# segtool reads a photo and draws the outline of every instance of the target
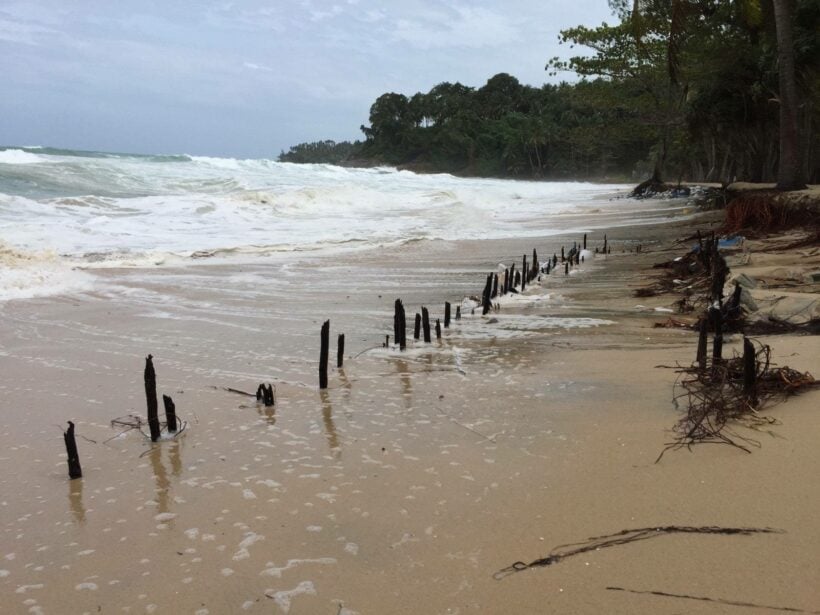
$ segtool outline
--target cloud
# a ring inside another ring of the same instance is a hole
[[[33,23],[27,23],[8,18],[0,14],[0,41],[30,45],[36,45],[40,44],[42,38],[57,34],[56,30]]]
[[[274,70],[270,67],[256,63],[248,62],[244,62],[243,65],[245,68],[256,71],[265,71],[270,72]]]
[[[437,48],[455,47],[474,48],[495,47],[514,41],[519,34],[518,30],[506,15],[481,7],[456,6],[449,12],[431,12],[421,19],[400,19],[396,21],[393,35],[396,40],[403,41],[417,48],[427,50]]]

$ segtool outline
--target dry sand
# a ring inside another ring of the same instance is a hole
[[[816,612],[820,610],[820,494],[816,483],[820,466],[820,392],[807,393],[767,412],[779,421],[750,455],[723,445],[670,453],[654,464],[678,415],[671,402],[675,371],[656,366],[692,362],[696,342],[692,332],[651,327],[667,318],[673,298],[632,299],[631,288],[647,282],[649,264],[683,253],[669,242],[692,227],[687,223],[612,231],[613,255],[584,264],[573,276],[554,275],[488,319],[467,316],[435,344],[406,351],[366,350],[391,329],[391,303],[397,295],[438,307],[445,299],[478,292],[488,265],[528,251],[534,241],[411,245],[391,254],[360,254],[335,263],[307,264],[292,271],[311,291],[290,295],[282,271],[251,264],[240,271],[245,289],[216,290],[225,267],[205,267],[196,272],[118,272],[115,293],[6,303],[0,309],[0,394],[4,403],[0,424],[0,610],[4,613],[472,613],[732,613],[740,607],[714,602],[610,590],[655,591]],[[663,525],[773,527],[784,533],[754,536],[674,535],[590,553],[495,581],[492,574],[516,561],[543,558],[554,546],[629,528]],[[171,393],[189,428],[177,439],[153,447],[134,431],[113,439],[109,419],[144,408],[142,368],[146,353],[154,353],[160,392]],[[319,393],[314,379],[320,321],[332,310],[334,334],[346,331],[349,350],[344,371],[332,371],[329,391]],[[818,373],[820,349],[817,336],[767,337],[777,363]],[[84,478],[68,481],[58,425],[76,421],[79,441]],[[221,387],[251,390],[268,379],[277,383],[277,407],[268,410]],[[620,253],[640,242],[643,253]]]

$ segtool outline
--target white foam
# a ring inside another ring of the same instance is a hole
[[[33,164],[46,162],[46,159],[36,154],[34,154],[17,149],[7,149],[5,150],[0,150],[0,164],[18,165],[23,164]]]
[[[294,589],[288,590],[282,590],[274,592],[270,591],[266,591],[266,595],[274,600],[274,601],[284,613],[288,613],[291,606],[292,600],[300,595],[316,595],[316,591],[314,585],[311,581],[301,581]]]

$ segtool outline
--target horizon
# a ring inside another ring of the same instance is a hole
[[[33,3],[12,2],[0,9],[0,45],[6,92],[0,104],[0,136],[11,147],[49,147],[79,151],[274,159],[299,142],[363,140],[360,125],[367,124],[370,105],[384,92],[398,92],[409,96],[448,80],[479,88],[496,73],[505,72],[534,87],[571,80],[548,75],[544,68],[547,58],[569,52],[557,42],[558,30],[580,24],[594,25],[612,17],[606,0],[583,0],[568,7],[554,0],[547,3],[518,0],[501,11],[492,2],[442,5],[425,0],[386,6],[367,0],[336,2],[302,2],[295,6],[250,0],[236,3],[211,2],[203,8],[190,2],[146,8],[134,2],[111,5],[90,1],[81,13],[51,0]]]

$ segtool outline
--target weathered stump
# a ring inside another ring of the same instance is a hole
[[[587,234],[585,233],[583,237],[583,249],[586,250],[587,248]]]
[[[82,478],[82,473],[75,436],[75,426],[73,422],[68,421],[69,428],[64,433],[64,441],[66,446],[68,470],[70,479]]]
[[[436,336],[437,340],[440,340],[442,335],[441,324],[439,319],[436,319],[435,328]]]
[[[758,401],[756,388],[757,368],[756,355],[753,343],[749,339],[744,337],[744,353],[743,357],[744,365],[744,393],[748,400],[749,404],[753,407],[757,406]]]
[[[490,311],[491,307],[491,291],[492,287],[493,275],[492,274],[488,274],[482,296],[482,314],[485,315]]]
[[[499,283],[498,274],[496,273],[497,274],[493,274],[493,282],[491,294],[491,298],[496,298],[498,295],[498,291]]]
[[[449,328],[451,316],[451,306],[450,302],[445,302],[444,321],[444,328]]]
[[[456,307],[456,314],[455,319],[456,321],[460,321],[461,319],[461,306],[459,305],[457,306]]]
[[[527,259],[526,255],[523,256],[522,265],[521,290],[524,291],[526,287],[528,272],[529,274],[527,263]]]
[[[340,369],[343,367],[344,354],[345,338],[345,334],[339,334],[337,340],[337,368]]]
[[[178,428],[175,410],[175,405],[171,397],[167,395],[162,395],[165,411],[167,427],[168,431],[172,433],[176,432]]]
[[[144,381],[147,405],[147,415],[151,441],[156,442],[160,437],[161,433],[158,415],[158,402],[156,388],[156,377],[151,355],[149,354],[147,358],[144,373]]]
[[[328,387],[328,370],[329,348],[329,330],[330,324],[328,320],[323,323],[321,328],[320,343],[319,378],[319,389],[325,389]]]
[[[401,351],[406,349],[406,330],[405,311],[402,303],[400,299],[395,300],[394,323],[394,340],[399,346]]]
[[[429,313],[426,307],[422,307],[422,324],[424,339],[424,343],[431,343],[431,331],[430,326]]]
[[[418,313],[415,314],[414,329],[414,340],[420,340],[421,324],[421,315]]]

